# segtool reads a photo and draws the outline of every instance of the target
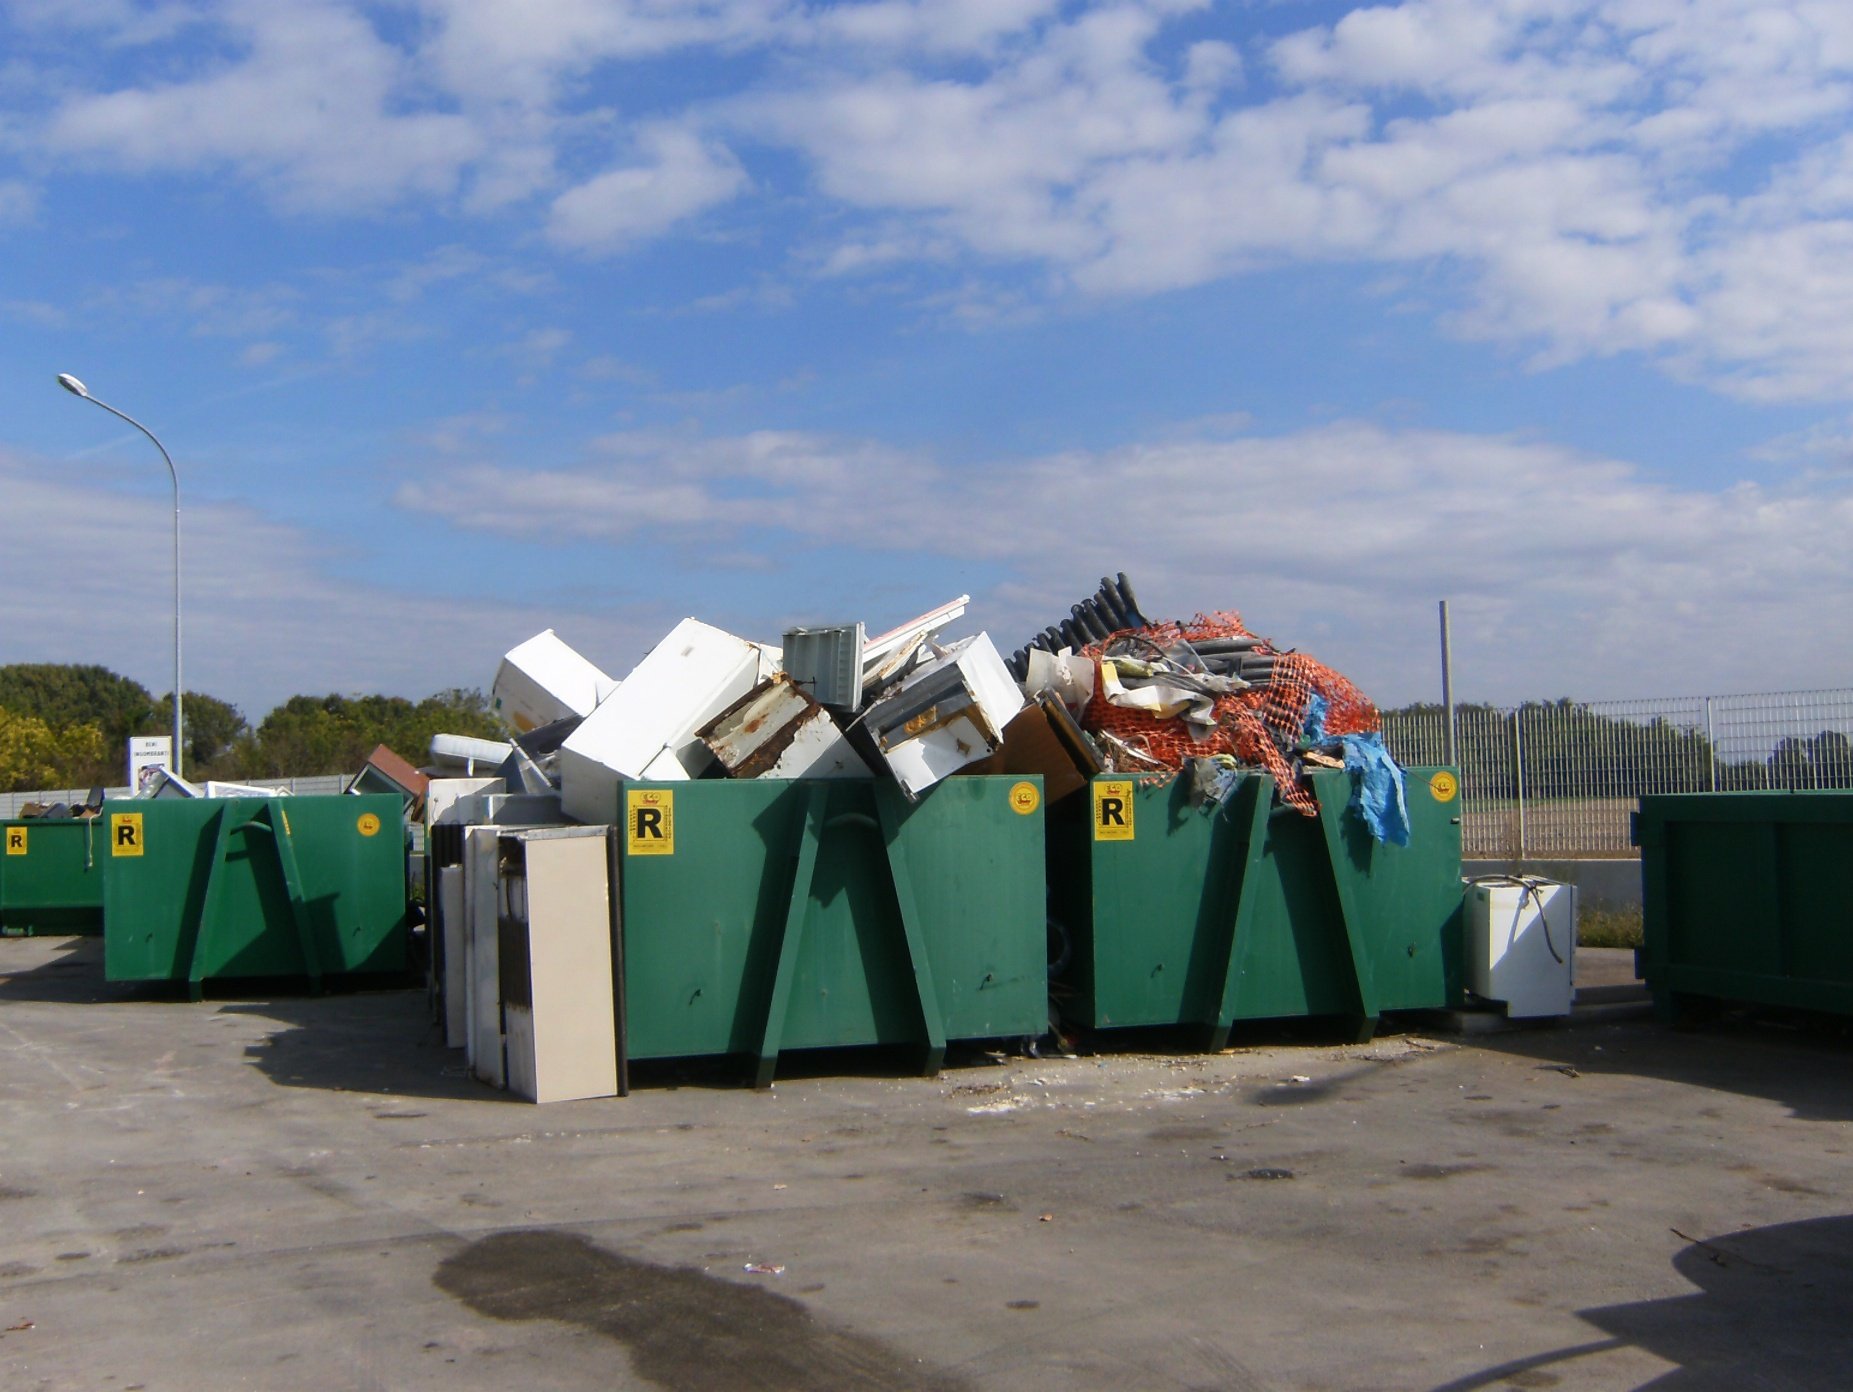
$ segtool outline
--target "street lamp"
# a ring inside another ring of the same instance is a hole
[[[182,646],[181,563],[179,487],[177,473],[171,457],[159,440],[147,427],[127,414],[91,395],[84,383],[70,374],[58,374],[57,383],[69,392],[95,405],[135,427],[153,443],[166,463],[173,487],[174,666],[173,689],[173,734],[172,767],[175,774],[182,773],[183,750],[182,735]]]

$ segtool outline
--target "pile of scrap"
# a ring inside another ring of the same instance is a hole
[[[890,779],[910,801],[949,776],[974,773],[1040,775],[1050,804],[1061,801],[1098,773],[1176,774],[1198,759],[1216,763],[1198,780],[1214,786],[1215,774],[1257,769],[1272,776],[1282,801],[1306,813],[1315,807],[1301,775],[1307,765],[1371,763],[1381,723],[1375,706],[1341,675],[1306,655],[1251,633],[1234,612],[1209,613],[1184,622],[1148,619],[1122,572],[1004,659],[986,633],[947,642],[941,635],[968,610],[965,595],[872,636],[861,622],[788,629],[778,645],[737,636],[691,617],[677,624],[622,679],[612,677],[546,630],[506,653],[495,678],[491,701],[512,731],[507,743],[437,737],[428,770],[489,777],[496,797],[522,800],[526,820],[609,824],[618,820],[620,789],[626,782],[725,779]]]
[[[1311,657],[1253,634],[1234,611],[1203,614],[1184,622],[1155,622],[1144,618],[1124,573],[1072,608],[1070,617],[1042,631],[1012,657],[1013,669],[1032,700],[1057,692],[1079,722],[1106,772],[1173,774],[1189,769],[1207,797],[1226,793],[1243,770],[1261,770],[1273,778],[1280,801],[1309,816],[1318,810],[1303,773],[1308,766],[1344,766],[1359,774],[1359,812],[1378,839],[1405,842],[1408,834],[1400,771],[1382,745],[1379,710],[1348,679]]]

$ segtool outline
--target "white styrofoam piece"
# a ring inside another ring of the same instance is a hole
[[[1478,879],[1469,884],[1466,905],[1468,987],[1481,998],[1505,1003],[1508,1018],[1524,1018],[1569,1015],[1574,997],[1574,949],[1577,927],[1576,886],[1529,876]]]
[[[865,672],[872,673],[883,668],[885,659],[898,653],[911,650],[965,613],[970,601],[970,595],[963,595],[883,633],[867,637],[863,645],[863,663]]]
[[[507,760],[514,746],[511,742],[488,740],[475,737],[441,733],[432,736],[428,750],[432,763],[463,769],[466,774],[474,776],[478,766],[497,767]]]
[[[691,618],[681,621],[580,725],[560,748],[557,765],[565,811],[578,821],[605,825],[617,821],[617,785],[622,778],[685,779],[705,771],[712,759],[694,733],[778,669],[779,649],[739,638]]]
[[[209,799],[236,798],[270,798],[291,796],[289,789],[268,787],[218,780],[208,780],[200,787],[204,796]]]
[[[497,858],[500,827],[472,827],[465,829],[464,868],[466,936],[465,941],[465,971],[469,986],[466,1002],[466,1062],[472,1075],[497,1089],[506,1086],[506,1067],[502,1030],[500,984]]]
[[[442,923],[444,968],[442,991],[445,1015],[445,1041],[448,1048],[464,1047],[467,1042],[469,984],[465,968],[467,964],[467,927],[463,866],[453,865],[440,868],[438,872],[437,896]]]
[[[617,1087],[615,1018],[612,985],[607,832],[603,827],[519,832],[524,871],[518,883],[511,880],[511,916],[521,925],[513,935],[513,950],[527,952],[530,1001],[505,1003],[509,1090],[537,1103],[616,1095]]]
[[[517,735],[571,716],[586,717],[619,683],[564,642],[550,628],[511,649],[502,660],[491,689],[492,708]]]

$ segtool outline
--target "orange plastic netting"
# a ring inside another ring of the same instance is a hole
[[[1259,639],[1253,653],[1274,658],[1271,681],[1214,700],[1215,726],[1199,737],[1182,717],[1163,718],[1111,704],[1102,693],[1099,661],[1108,648],[1131,636],[1165,649],[1181,640],[1192,643],[1227,638],[1255,638],[1235,612],[1217,612],[1182,623],[1158,623],[1114,637],[1083,650],[1095,663],[1095,694],[1082,715],[1083,728],[1111,736],[1156,767],[1177,771],[1188,758],[1225,754],[1270,773],[1284,802],[1309,815],[1317,806],[1299,782],[1287,755],[1298,747],[1315,694],[1326,702],[1324,732],[1333,736],[1381,731],[1378,709],[1349,680],[1304,653],[1279,653]]]

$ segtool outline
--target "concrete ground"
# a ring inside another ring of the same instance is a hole
[[[1571,1026],[1457,1037],[1392,1034],[1342,1047],[1310,1034],[1251,1036],[1223,1055],[1146,1052],[1034,1060],[969,1053],[934,1080],[904,1076],[894,1054],[816,1059],[757,1094],[723,1068],[655,1072],[628,1098],[534,1108],[478,1087],[427,1027],[422,992],[188,1002],[104,983],[94,939],[0,940],[0,1385],[8,1389],[508,1389],[1178,1389],[1840,1389],[1853,1377],[1853,1224],[1847,1196],[1853,1135],[1853,1047],[1840,1027],[1738,1019],[1679,1035],[1613,1003]]]

